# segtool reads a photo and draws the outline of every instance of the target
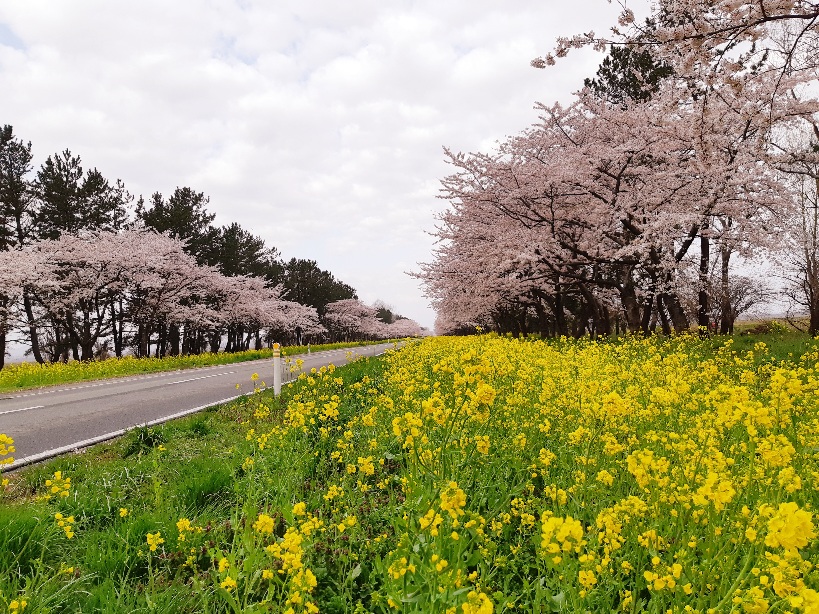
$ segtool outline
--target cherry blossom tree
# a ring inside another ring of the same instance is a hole
[[[808,332],[813,336],[819,335],[819,162],[807,162],[798,167],[788,164],[786,176],[792,189],[792,193],[796,206],[796,213],[792,218],[783,242],[785,254],[783,276],[788,284],[786,295],[793,305],[809,315]],[[803,139],[802,147],[815,152],[819,149],[819,126],[814,125],[810,140]]]
[[[759,165],[760,140],[770,128],[770,118],[747,112],[742,117],[727,106],[712,119],[708,132],[699,132],[689,116],[696,109],[680,105],[680,90],[665,85],[650,101],[625,107],[609,105],[583,94],[570,108],[541,106],[543,123],[504,143],[496,154],[449,155],[458,172],[444,180],[444,196],[458,205],[443,215],[438,237],[447,244],[436,267],[439,273],[453,262],[462,270],[467,265],[471,274],[456,284],[465,293],[477,294],[564,296],[570,287],[602,325],[606,304],[594,291],[617,292],[629,330],[643,329],[653,306],[658,304],[679,331],[689,325],[673,287],[675,273],[696,237],[713,235],[713,218],[735,218],[731,233],[751,238],[763,221],[771,232],[777,220],[766,213],[787,205],[769,168]],[[781,117],[788,117],[798,104],[782,96]],[[431,281],[429,268],[424,276]]]
[[[346,341],[383,338],[385,324],[377,318],[377,309],[366,305],[357,299],[344,299],[327,304],[323,318],[324,324],[335,341]]]
[[[313,307],[301,304],[295,301],[281,300],[278,304],[278,310],[270,312],[266,325],[268,345],[276,341],[283,341],[291,343],[298,343],[300,337],[297,331],[301,332],[302,343],[309,342],[313,339],[320,338],[327,333],[327,329],[321,323],[317,310]]]
[[[779,69],[781,74],[806,71],[808,80],[816,67],[816,47],[819,36],[819,3],[809,0],[659,0],[651,4],[651,16],[643,22],[638,21],[633,10],[623,1],[617,26],[612,28],[610,37],[599,37],[592,31],[577,35],[559,38],[554,51],[532,61],[533,65],[540,68],[554,64],[557,58],[564,57],[571,49],[587,46],[603,51],[610,45],[622,45],[651,50],[654,55],[668,62],[680,74],[704,78],[709,84],[725,81],[747,70]],[[793,34],[789,46],[783,47],[775,43],[775,34],[779,28],[788,28]]]
[[[424,329],[418,322],[408,318],[400,318],[386,325],[384,338],[391,339],[399,339],[413,337],[420,337],[425,336],[430,333]]]
[[[66,359],[70,347],[76,360],[93,359],[95,345],[102,338],[122,336],[124,329],[132,328],[135,350],[138,356],[149,356],[152,337],[156,334],[157,354],[203,351],[207,345],[218,351],[222,335],[228,333],[229,351],[247,349],[254,338],[260,347],[263,330],[289,331],[298,326],[312,334],[324,332],[315,309],[282,300],[280,288],[268,288],[264,279],[244,276],[226,277],[213,268],[201,266],[185,250],[184,242],[142,227],[120,232],[101,232],[63,235],[58,239],[41,241],[20,249],[0,253],[0,280],[11,296],[19,297],[25,291],[32,296],[42,320],[54,323],[52,357]],[[112,300],[122,301],[124,307],[117,311],[109,309]],[[169,338],[167,334],[175,330],[182,332],[178,338]]]
[[[588,35],[559,41],[556,57],[573,47],[617,43],[650,50],[656,61],[669,68],[662,79],[646,80],[645,95],[605,96],[586,88],[571,105],[538,105],[542,122],[505,142],[492,154],[447,154],[456,172],[443,180],[443,196],[452,203],[436,233],[442,243],[433,262],[423,267],[420,274],[429,297],[452,325],[512,313],[524,323],[534,309],[538,320],[553,317],[557,334],[566,334],[570,318],[574,332],[607,332],[612,313],[621,314],[629,331],[648,330],[656,315],[665,330],[685,330],[690,322],[680,298],[681,271],[694,265],[698,272],[698,323],[708,325],[712,304],[708,285],[712,246],[716,245],[726,270],[731,253],[749,256],[782,232],[794,206],[778,169],[804,161],[804,152],[789,151],[782,137],[815,114],[819,106],[802,88],[815,75],[815,67],[790,51],[812,40],[812,30],[777,38],[772,30],[758,30],[777,20],[753,20],[749,2],[659,1],[657,12],[645,27],[636,25],[630,10],[624,9],[620,28],[627,28],[607,41]],[[726,39],[718,34],[729,13],[747,20]],[[781,9],[809,8],[806,3],[770,3]],[[790,17],[812,25],[810,11],[797,14]],[[535,64],[546,65],[555,59],[549,56]],[[792,69],[780,70],[787,59]],[[687,31],[692,19],[698,26]]]

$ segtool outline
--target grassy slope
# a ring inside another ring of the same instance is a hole
[[[200,597],[190,592],[190,585],[164,575],[156,586],[148,565],[146,534],[161,529],[166,538],[178,520],[185,516],[206,529],[193,556],[209,560],[207,544],[228,541],[253,488],[264,489],[261,499],[290,502],[307,479],[318,479],[310,451],[300,451],[301,462],[294,462],[295,450],[268,450],[264,466],[250,478],[244,460],[252,455],[257,442],[247,442],[245,422],[257,411],[279,415],[283,404],[306,383],[302,381],[285,388],[280,400],[265,391],[159,427],[140,428],[113,442],[97,445],[78,455],[68,455],[5,476],[10,482],[4,495],[0,494],[0,610],[23,590],[28,600],[28,612],[57,606],[57,611],[84,612],[126,612],[153,609],[163,612],[199,612],[203,606]],[[338,370],[338,391],[368,374],[373,376],[380,368],[378,359],[363,359]],[[58,471],[72,480],[69,498],[40,499],[49,489],[46,484]],[[74,518],[75,537],[68,540],[52,518],[57,512]],[[162,556],[166,563],[192,556],[186,547],[172,548],[169,543]],[[127,516],[120,516],[121,508],[128,509]]]

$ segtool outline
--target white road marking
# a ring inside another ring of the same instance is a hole
[[[2,415],[20,412],[26,411],[34,409],[42,408],[45,407],[41,405],[39,406],[35,406],[23,408],[16,409],[12,410],[8,410],[0,412],[0,415]]]
[[[188,369],[178,369],[174,371],[162,372],[154,374],[145,374],[117,377],[100,382],[67,387],[51,388],[34,392],[18,394],[0,397],[0,401],[5,400],[11,400],[77,390],[104,386],[108,386],[126,383],[134,381],[139,381],[173,376]],[[222,368],[226,365],[213,365],[204,367],[196,367],[195,370],[211,370],[217,368]],[[263,359],[258,361],[248,361],[237,364],[249,365],[255,363],[263,362]],[[170,384],[178,382],[170,382]]]
[[[232,374],[236,374],[236,371],[231,371],[223,373],[214,374],[187,379],[173,382],[169,382],[168,385],[178,384],[209,378],[215,377]]]

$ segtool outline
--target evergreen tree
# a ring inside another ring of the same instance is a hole
[[[328,271],[320,269],[315,261],[292,258],[285,266],[283,284],[286,290],[288,299],[315,308],[322,317],[326,307],[330,303],[345,299],[356,299],[357,295],[354,288],[338,280]]]
[[[35,211],[35,202],[31,184],[27,177],[32,169],[31,143],[24,143],[14,137],[12,125],[5,125],[0,131],[0,249],[7,249],[13,246],[21,246],[29,242],[32,221]]]
[[[187,241],[186,251],[195,257],[199,264],[216,265],[219,259],[219,230],[212,225],[215,215],[207,212],[206,207],[210,199],[201,192],[197,193],[189,187],[177,188],[167,201],[158,191],[152,195],[149,208],[145,210],[141,200],[137,210],[137,217],[148,227],[160,232],[168,232],[172,237]]]
[[[668,65],[654,59],[650,52],[646,49],[623,46],[611,46],[609,55],[603,60],[594,79],[585,79],[584,84],[598,97],[607,101],[611,104],[621,106],[631,102],[646,102],[655,93],[661,81],[674,73]]]
[[[228,226],[224,226],[219,230],[218,245],[218,265],[221,273],[227,276],[245,275],[266,278],[270,270],[271,263],[279,261],[280,255],[276,248],[268,248],[263,239],[242,228],[239,224],[234,222]]]
[[[0,249],[7,249],[28,244],[31,238],[33,220],[36,214],[36,201],[33,188],[27,177],[32,170],[31,142],[26,143],[14,137],[12,125],[5,125],[0,132]],[[41,354],[37,327],[35,321],[31,298],[27,292],[23,293],[23,301],[33,356],[38,363],[44,362]],[[10,298],[3,295],[0,299],[3,312],[0,327],[0,345],[0,369],[5,357],[5,337],[7,333],[7,310],[10,305]]]
[[[64,233],[75,234],[84,230],[118,230],[124,225],[127,216],[126,207],[131,198],[120,179],[112,186],[96,168],[88,171],[84,177],[80,156],[73,156],[67,148],[62,153],[51,156],[45,161],[38,172],[36,183],[40,206],[36,219],[37,234],[40,238],[57,239]]]

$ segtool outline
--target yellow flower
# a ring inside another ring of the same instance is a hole
[[[53,478],[46,480],[45,485],[48,489],[48,491],[44,498],[49,499],[53,496],[57,496],[65,498],[69,496],[71,484],[71,478],[67,477],[63,478],[62,471],[58,471],[53,474]]]
[[[584,588],[589,589],[593,587],[597,582],[597,580],[593,572],[585,570],[580,570],[578,574],[578,580]]]
[[[223,557],[219,560],[218,565],[218,570],[221,574],[222,573],[226,571],[230,568],[230,564],[227,558]]]
[[[14,441],[13,439],[4,433],[0,433],[0,457],[10,454],[15,452]],[[0,466],[13,463],[14,459],[10,457],[5,459],[0,459]]]
[[[602,470],[596,474],[596,480],[608,486],[612,485],[614,481],[614,477],[608,470]]]
[[[236,588],[237,584],[235,580],[229,576],[228,576],[220,583],[220,587],[229,592]]]
[[[165,541],[161,536],[161,532],[157,532],[155,533],[147,533],[146,540],[148,545],[151,552],[155,552],[159,545],[163,544]]]
[[[489,598],[485,593],[472,590],[468,593],[466,602],[461,606],[463,614],[493,614],[494,606]]]
[[[17,614],[21,612],[26,608],[27,604],[27,600],[17,600],[15,599],[10,602],[8,606],[9,608],[9,614]]]
[[[124,507],[120,507],[122,508],[119,508],[119,516],[122,518],[127,517],[129,513],[128,509]]]
[[[542,516],[541,541],[541,548],[548,554],[557,554],[561,552],[578,552],[585,543],[583,539],[584,531],[581,523],[570,516],[563,518],[552,516],[545,512]]]
[[[258,532],[266,534],[271,534],[275,528],[276,521],[270,516],[266,514],[261,513],[256,521],[252,525],[254,529]]]
[[[69,539],[73,538],[75,534],[73,530],[73,525],[75,522],[73,515],[66,517],[62,514],[58,512],[59,513],[55,513],[54,517],[57,524],[64,532],[67,538]]]
[[[797,549],[804,548],[816,535],[812,522],[812,513],[800,509],[796,502],[787,502],[779,505],[778,509],[768,521],[768,533],[765,539],[765,543],[768,547],[775,548],[780,546],[786,549]]]

